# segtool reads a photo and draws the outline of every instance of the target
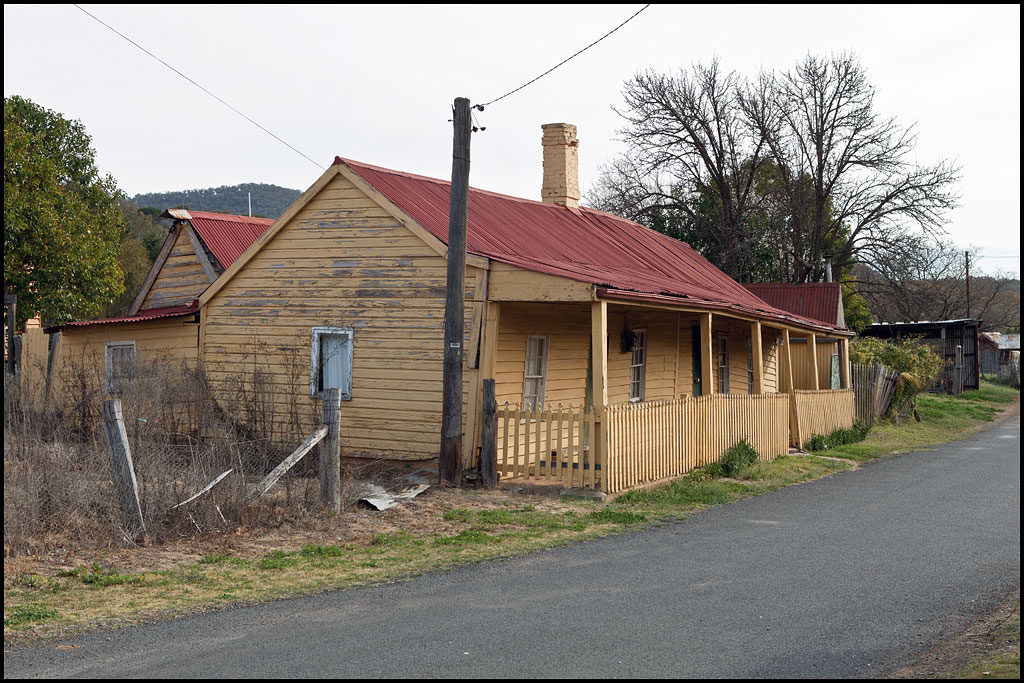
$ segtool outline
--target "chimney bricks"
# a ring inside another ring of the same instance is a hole
[[[578,142],[574,125],[564,123],[542,124],[543,172],[542,201],[572,208],[578,208],[580,196],[578,178]]]

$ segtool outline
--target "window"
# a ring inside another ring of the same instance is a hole
[[[105,354],[106,358],[106,379],[107,391],[111,394],[121,394],[127,383],[134,378],[136,349],[134,341],[123,341],[121,342],[110,342],[106,344]]]
[[[718,392],[724,394],[729,394],[729,365],[728,342],[727,337],[719,336],[717,342],[717,357],[718,379]]]
[[[754,373],[753,350],[752,340],[748,339],[747,344],[747,367],[748,389],[748,394],[754,394]]]
[[[546,370],[549,344],[549,337],[540,335],[529,335],[527,341],[526,362],[524,376],[523,407],[534,406],[543,407],[545,399]]]
[[[645,397],[646,379],[646,330],[636,330],[630,365],[630,382],[629,397],[630,401],[643,401]]]
[[[311,397],[322,397],[323,390],[334,388],[340,389],[342,400],[351,400],[353,344],[353,332],[351,328],[316,327],[312,328],[311,354],[311,380],[310,393]]]

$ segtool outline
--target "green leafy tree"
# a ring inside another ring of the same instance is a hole
[[[867,302],[857,289],[856,284],[851,275],[842,278],[841,292],[846,326],[850,329],[858,333],[873,321],[871,312]]]
[[[117,203],[121,195],[112,177],[98,174],[90,139],[80,121],[71,121],[24,98],[15,95],[4,99],[4,293],[18,295],[18,324],[37,313],[47,320],[58,322],[98,315],[109,301],[123,293],[123,274],[117,261],[126,224]]]

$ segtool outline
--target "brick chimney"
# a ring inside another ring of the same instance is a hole
[[[580,196],[578,178],[578,142],[574,125],[564,123],[542,124],[543,172],[542,201],[572,208],[578,208]]]

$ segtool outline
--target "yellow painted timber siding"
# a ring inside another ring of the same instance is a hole
[[[530,335],[543,335],[548,337],[548,357],[545,392],[545,403],[582,406],[586,399],[586,380],[589,361],[590,327],[590,305],[556,304],[528,304],[502,303],[495,368],[496,397],[498,405],[519,403],[523,401],[527,340]]]
[[[18,376],[22,401],[40,408],[45,395],[45,390],[47,374],[49,339],[40,327],[26,327],[25,331],[19,335],[21,342]]]
[[[190,304],[194,300],[209,286],[210,282],[187,236],[187,226],[183,223],[176,228],[177,234],[171,252],[153,283],[142,304],[140,310],[159,308]]]
[[[712,322],[712,359],[713,391],[718,394],[719,388],[718,345],[721,338],[725,338],[728,344],[729,376],[729,384],[728,391],[729,395],[751,393],[749,384],[747,346],[750,339],[750,324],[743,320],[730,319],[720,315],[714,315]],[[764,335],[774,340],[774,335],[768,332],[767,336],[763,331],[762,349],[765,378],[765,392],[776,391],[774,376],[773,359],[777,358],[765,344]]]
[[[692,393],[692,379],[688,384],[686,378],[693,376],[689,354],[682,358],[679,353],[680,341],[677,337],[677,314],[649,309],[626,309],[617,306],[609,307],[608,322],[609,345],[608,350],[608,397],[611,405],[630,401],[630,368],[632,352],[621,352],[621,337],[623,330],[628,327],[631,331],[646,330],[647,351],[645,391],[642,400],[649,401],[675,398],[680,393]],[[683,375],[681,389],[677,389],[677,362]],[[679,337],[684,336],[680,328]]]
[[[152,413],[145,417],[155,427],[173,425],[173,429],[183,428],[182,413],[171,399],[160,395],[188,370],[195,367],[198,359],[198,339],[199,325],[194,322],[194,315],[126,324],[91,325],[86,327],[69,327],[53,336],[54,352],[53,364],[49,374],[50,396],[58,405],[78,407],[73,411],[88,416],[89,421],[100,419],[101,400],[111,398],[106,387],[106,344],[110,342],[135,342],[135,375],[138,388],[162,412],[157,420]]]
[[[824,389],[831,389],[831,368],[832,356],[839,351],[839,344],[838,340],[826,340],[819,337],[817,342],[816,349],[818,358],[819,384],[819,388]]]
[[[796,389],[805,390],[813,390],[813,372],[814,365],[810,353],[810,344],[806,342],[796,342],[792,344],[794,383]],[[817,337],[816,349],[818,372],[818,389],[830,389],[831,367],[831,356],[837,351],[837,342]],[[791,333],[791,340],[808,338],[797,333]]]
[[[589,360],[590,328],[590,305],[527,303],[503,303],[498,336],[498,346],[495,364],[496,396],[499,405],[523,403],[527,340],[530,335],[548,336],[549,352],[546,378],[545,404],[583,405],[586,399],[586,379]],[[692,329],[699,324],[697,316],[647,309],[629,309],[613,305],[608,313],[608,380],[609,404],[629,402],[631,353],[621,353],[621,334],[626,324],[632,330],[646,330],[648,347],[644,401],[678,398],[693,394]],[[748,394],[746,345],[749,338],[749,322],[719,318],[713,330],[730,336],[730,365],[731,393]],[[762,339],[762,350],[765,393],[778,392],[778,348],[775,344],[778,332],[766,327]]]
[[[591,285],[550,275],[535,272],[498,262],[492,262],[489,274],[489,299],[493,301],[504,301],[525,302],[529,301],[544,302],[591,301],[593,297]]]
[[[407,459],[436,458],[440,441],[446,260],[344,177],[336,176],[221,288],[203,308],[203,363],[226,409],[244,407],[244,391],[257,391],[248,379],[257,376],[270,419],[278,425],[276,433],[297,439],[305,435],[290,431],[311,431],[318,418],[320,400],[310,397],[311,336],[314,325],[352,329],[352,398],[342,402],[341,430],[343,455]],[[475,361],[475,349],[468,348],[473,324],[479,325],[479,307],[473,301],[482,269],[469,267],[466,276],[464,407],[475,376],[470,370]]]

